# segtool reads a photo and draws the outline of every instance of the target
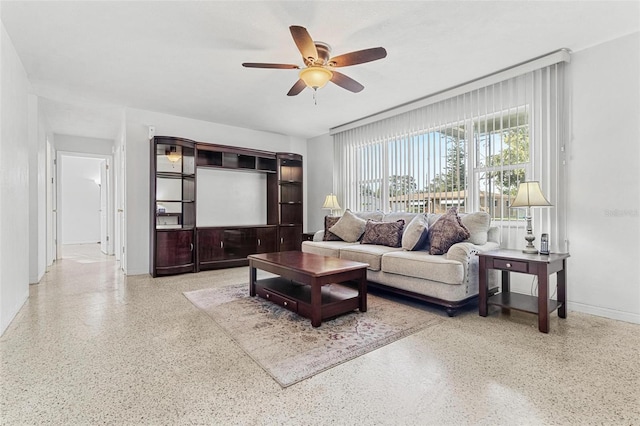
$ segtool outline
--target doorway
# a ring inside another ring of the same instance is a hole
[[[112,157],[108,156],[58,151],[57,160],[58,189],[57,194],[57,251],[59,259],[71,252],[61,246],[96,246],[103,255],[113,255],[113,215],[110,164]]]

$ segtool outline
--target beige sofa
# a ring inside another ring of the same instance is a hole
[[[499,249],[499,228],[486,225],[486,237],[482,234],[473,241],[487,241],[482,244],[475,244],[467,240],[452,245],[444,255],[431,255],[427,249],[414,251],[374,244],[361,244],[357,242],[333,241],[323,241],[325,230],[316,231],[313,241],[305,241],[302,245],[302,252],[311,253],[368,263],[367,277],[369,284],[382,289],[443,306],[450,317],[454,316],[459,308],[476,299],[478,294],[479,262],[476,253]],[[402,218],[407,225],[417,214],[396,212],[387,214],[381,212],[369,213],[361,213],[355,212],[355,216],[376,221],[395,222]],[[491,270],[489,274],[489,293],[497,292],[499,280],[498,272]],[[441,215],[427,214],[427,222],[430,228]],[[465,224],[465,215],[461,214],[462,223]]]

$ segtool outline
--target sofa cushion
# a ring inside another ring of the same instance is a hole
[[[423,213],[415,216],[413,220],[406,226],[403,233],[401,245],[403,249],[411,251],[412,250],[420,250],[426,246],[428,239],[428,228],[427,217]]]
[[[454,285],[461,284],[464,278],[464,266],[458,261],[454,260],[450,260],[443,256],[436,255],[432,255],[425,251],[403,251],[384,254],[382,258],[381,267],[383,272],[396,274],[411,277],[436,281]]]
[[[336,224],[329,228],[331,232],[339,237],[343,240],[349,242],[356,242],[362,235],[365,229],[366,221],[353,214],[350,210],[346,210],[342,217],[338,220]]]
[[[430,252],[431,255],[445,254],[450,247],[454,244],[466,240],[470,236],[469,231],[464,227],[458,214],[456,207],[452,207],[448,212],[437,220],[429,230]]]
[[[354,212],[355,215],[365,220],[382,221],[384,214],[382,211],[376,210],[378,211],[368,212]]]
[[[378,271],[381,269],[381,260],[385,254],[402,250],[401,248],[395,248],[379,245],[349,245],[351,246],[346,246],[340,249],[340,258],[342,259],[360,262],[369,264],[369,270]]]
[[[370,220],[366,221],[365,230],[361,240],[361,244],[374,244],[392,247],[400,247],[402,239],[403,231],[405,222],[401,219],[396,222],[377,222]]]
[[[382,217],[382,221],[387,222],[395,222],[399,220],[404,220],[406,224],[410,223],[418,214],[417,213],[397,212],[390,212],[392,213],[385,214],[383,218]]]
[[[475,213],[464,214],[460,215],[462,224],[466,227],[470,234],[467,241],[477,245],[482,245],[487,243],[488,231],[490,227],[491,218],[489,214],[485,212],[473,212]]]
[[[335,225],[340,218],[339,216],[325,216],[324,221],[324,230],[323,241],[341,241],[340,237],[337,236],[328,229]]]
[[[343,241],[304,241],[302,244],[302,252],[309,253],[338,258],[340,254],[340,250],[343,248],[354,245],[355,244]],[[360,244],[355,243],[356,247]]]

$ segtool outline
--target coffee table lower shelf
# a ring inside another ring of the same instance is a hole
[[[256,294],[305,318],[312,319],[311,293],[311,287],[285,278],[277,277],[256,281]],[[358,291],[341,284],[329,284],[321,287],[321,320],[326,320],[359,308],[359,302]]]

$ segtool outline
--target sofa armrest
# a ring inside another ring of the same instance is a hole
[[[463,263],[468,262],[470,256],[475,256],[476,253],[489,251],[498,249],[500,245],[496,242],[490,241],[482,245],[477,245],[467,242],[456,243],[450,247],[447,253],[447,259],[457,260]]]
[[[324,230],[320,230],[314,233],[313,241],[323,241],[324,234]]]
[[[476,253],[489,251],[499,249],[499,243],[490,241],[482,245],[477,245],[467,242],[456,243],[450,247],[446,255],[448,259],[458,261],[462,263],[464,270],[464,277],[463,281],[467,287],[467,294],[472,295],[478,294],[479,288],[479,259]],[[495,288],[498,284],[494,277],[492,276],[489,283],[489,288]]]

